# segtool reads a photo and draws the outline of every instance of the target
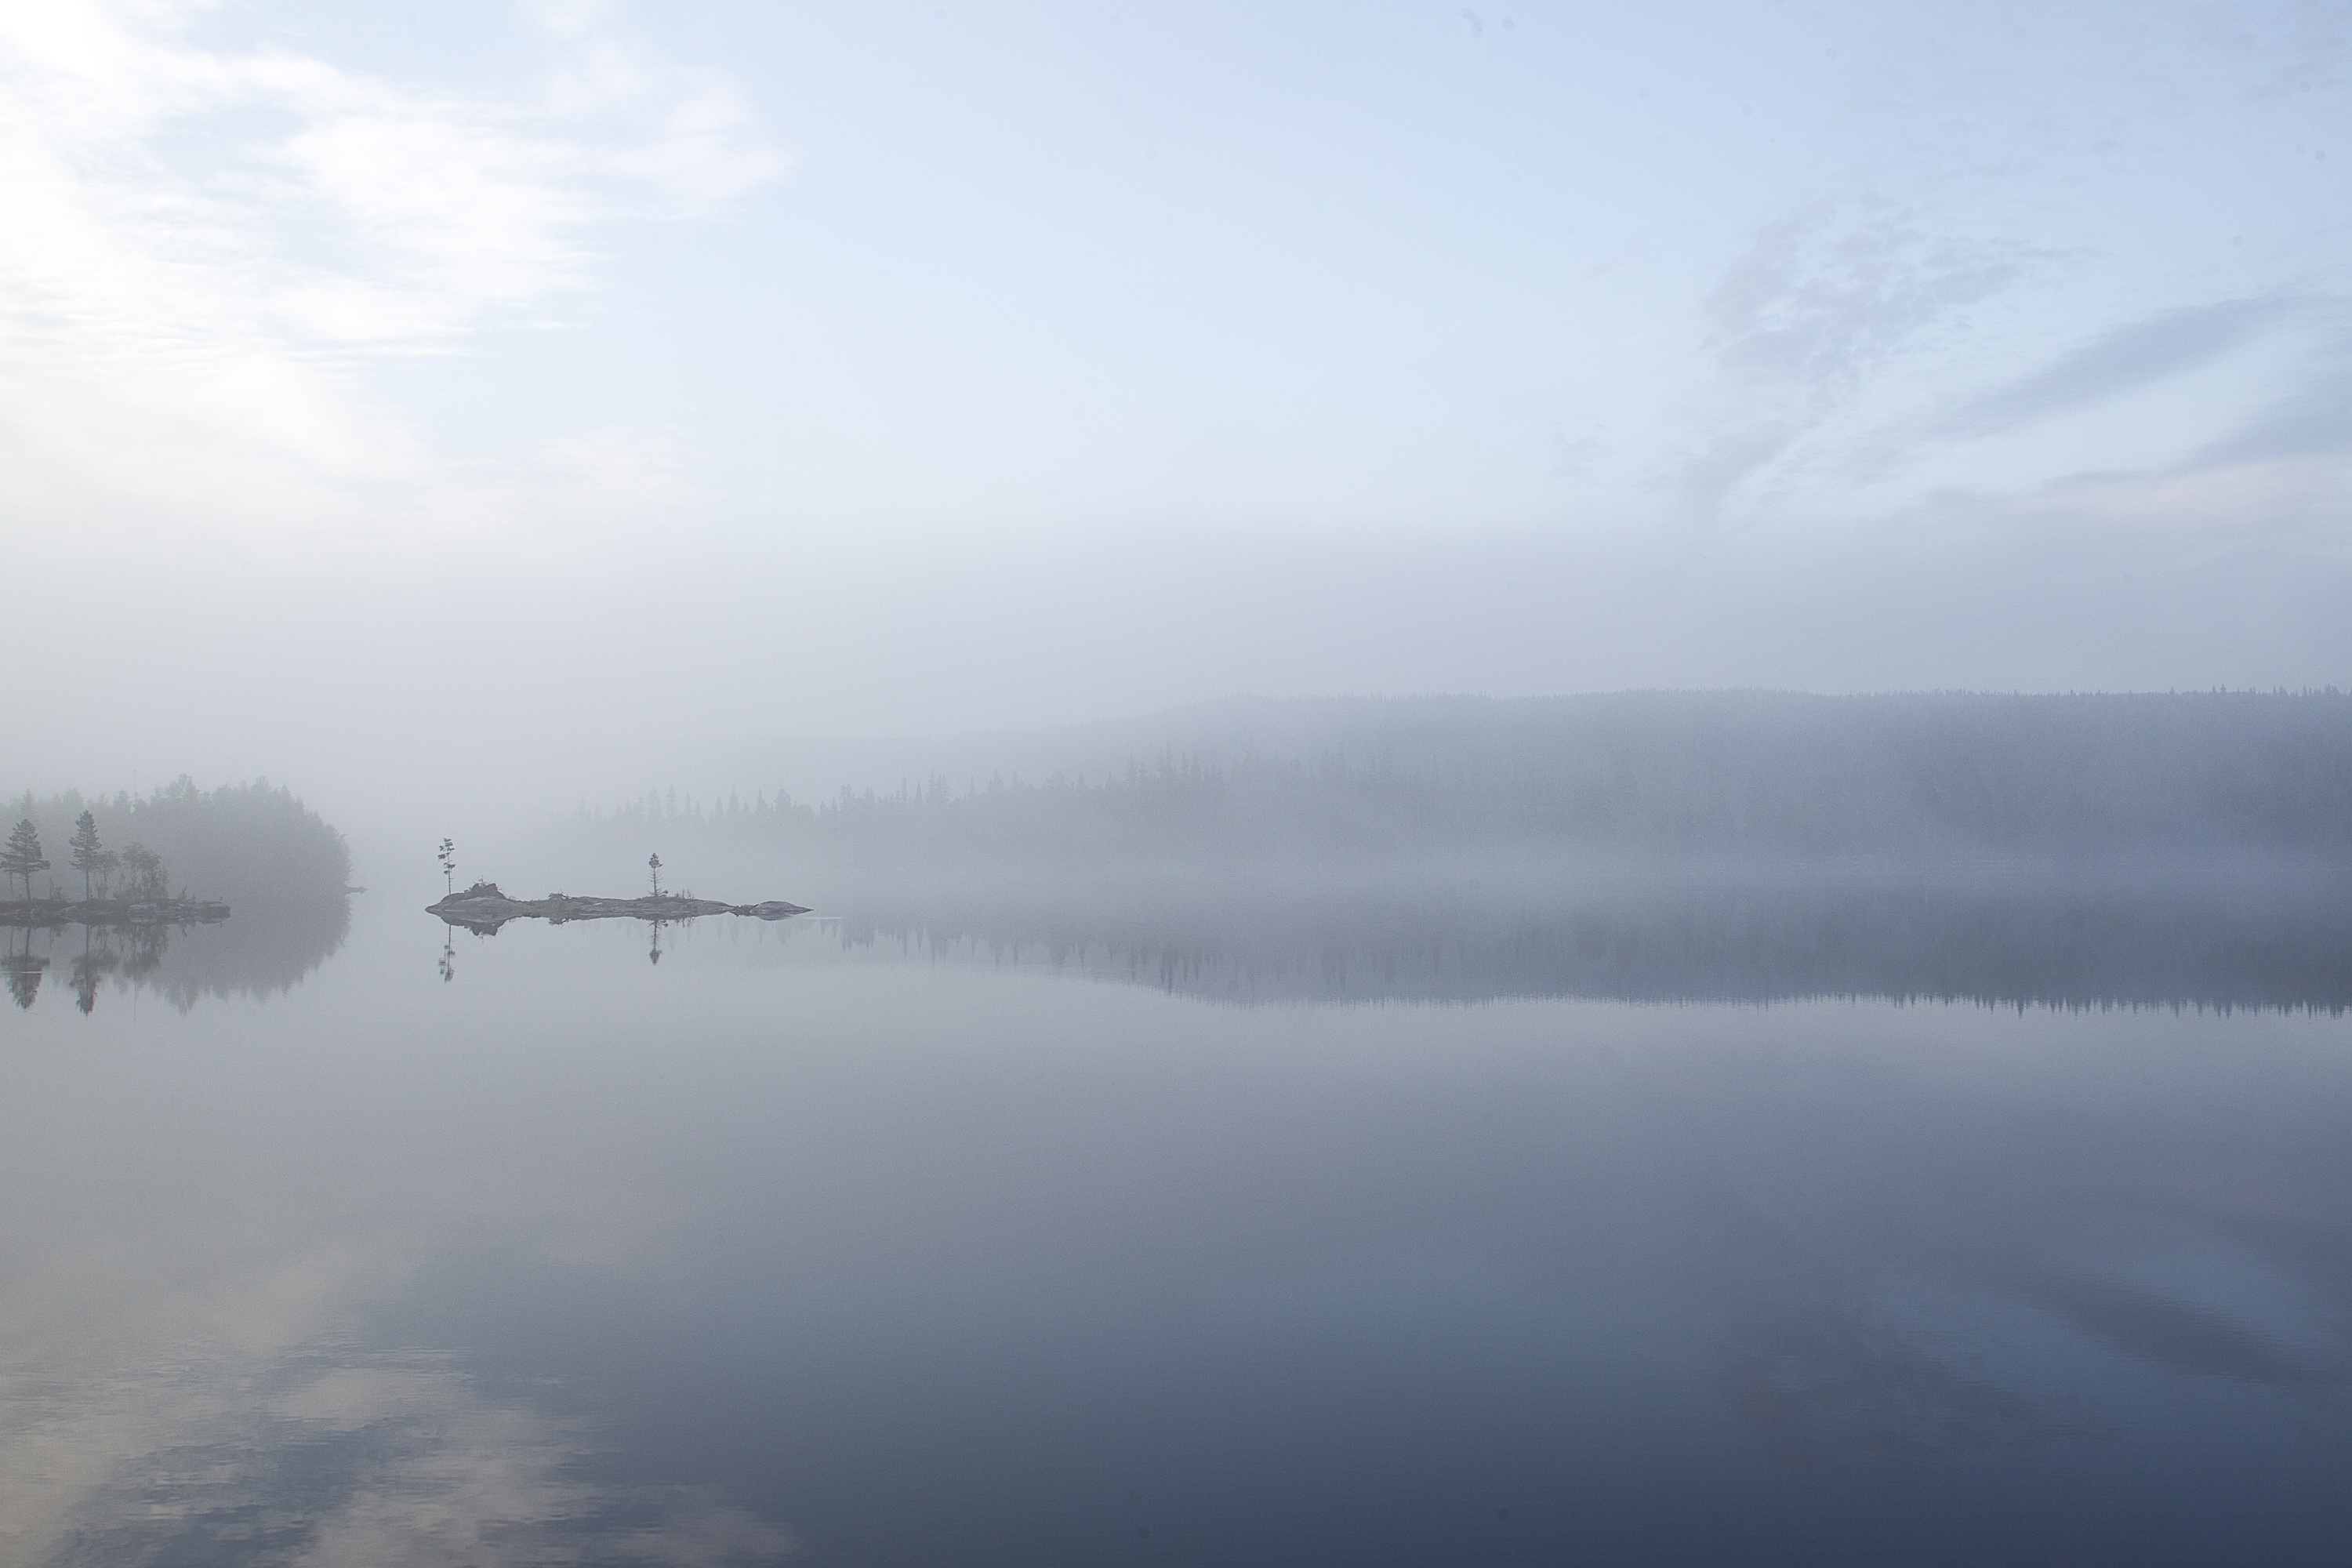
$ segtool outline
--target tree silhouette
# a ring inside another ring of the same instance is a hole
[[[78,1009],[87,1016],[93,1012],[101,977],[120,966],[120,955],[113,951],[110,940],[103,946],[96,945],[93,929],[86,924],[84,953],[72,963],[72,981]]]
[[[445,872],[446,890],[454,895],[454,841],[446,836],[437,847],[437,858]]]
[[[85,901],[92,897],[93,875],[105,868],[106,854],[101,844],[93,814],[85,809],[78,817],[69,844],[71,850],[70,866],[85,872]]]
[[[657,854],[649,855],[648,865],[651,877],[653,896],[658,898],[661,894],[658,873],[662,864]]]
[[[5,967],[9,993],[21,1009],[30,1009],[37,999],[42,975],[49,961],[31,954],[32,931],[27,927],[25,931],[23,952],[16,952],[13,940],[5,960],[0,960],[0,967]]]
[[[32,956],[29,952],[22,955],[10,954],[5,962],[10,994],[20,1008],[30,1009],[36,1001],[42,976],[49,960]]]
[[[131,873],[126,887],[126,895],[134,898],[163,898],[168,893],[168,882],[162,857],[135,840],[121,852],[121,861]]]
[[[37,829],[31,819],[27,817],[20,820],[7,840],[5,851],[0,854],[0,873],[24,879],[26,900],[32,900],[31,879],[33,872],[48,868],[51,863],[43,858]]]

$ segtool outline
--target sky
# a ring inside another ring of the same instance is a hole
[[[931,734],[1086,721],[1221,696],[1733,687],[2063,690],[2352,684],[2352,5],[1232,5],[205,4],[177,0],[0,0],[0,511],[21,664],[11,747],[25,784],[112,788],[182,771],[346,787],[445,772],[449,755],[533,759],[568,802],[586,752],[652,755],[744,736]]]

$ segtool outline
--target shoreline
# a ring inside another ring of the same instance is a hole
[[[0,925],[29,929],[58,927],[77,923],[91,927],[181,925],[215,922],[230,918],[230,906],[217,900],[195,899],[132,900],[83,900],[44,899],[0,900]]]

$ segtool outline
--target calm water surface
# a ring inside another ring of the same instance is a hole
[[[15,936],[18,1006],[0,1007],[0,1563],[60,1564],[2331,1562],[2352,1561],[2352,968],[2345,902],[2325,896],[1746,891],[1528,905],[1467,889],[1028,908],[888,904],[774,928],[729,920],[659,933],[621,923],[446,936],[409,898],[371,894],[341,916],[233,921],[138,954],[68,933]]]

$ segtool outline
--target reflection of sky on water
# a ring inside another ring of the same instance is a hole
[[[772,1562],[791,1547],[788,1534],[696,1488],[598,1489],[571,1474],[592,1436],[519,1404],[485,1397],[478,1380],[427,1358],[381,1356],[332,1345],[313,1347],[255,1376],[222,1368],[149,1368],[110,1384],[57,1390],[50,1402],[70,1405],[14,1436],[10,1467],[22,1478],[0,1528],[25,1562],[130,1563],[154,1562],[292,1562],[333,1568],[405,1563],[747,1563]]]
[[[349,950],[268,1003],[79,1015],[66,994],[9,1016],[17,1084],[0,1112],[0,1556],[16,1563],[683,1563],[949,1561],[1556,1561],[1565,1552],[1691,1561],[1998,1557],[2058,1539],[2087,1561],[2313,1555],[2343,1530],[2326,1489],[2352,1453],[2347,1023],[2331,1015],[1993,1009],[1844,1001],[1664,1007],[1535,998],[1463,1007],[1244,1007],[796,928],[709,921],[667,933],[657,969],[636,926],[512,929],[461,947],[446,984],[431,924],[370,909]]]

